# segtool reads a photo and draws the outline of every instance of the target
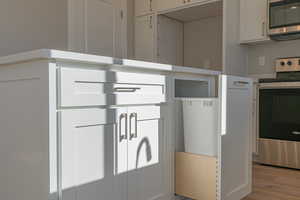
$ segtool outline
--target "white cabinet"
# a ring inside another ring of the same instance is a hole
[[[154,17],[153,15],[146,15],[148,16],[138,17],[135,20],[135,59],[146,61],[155,61],[155,26],[156,28]]]
[[[61,95],[60,105],[64,107],[79,106],[111,105],[121,105],[144,104],[154,104],[164,102],[166,101],[165,88],[165,76],[159,75],[135,73],[119,72],[107,71],[103,70],[85,69],[61,68],[60,71],[60,97]]]
[[[160,115],[160,106],[142,106],[138,107],[127,107],[111,109],[92,109],[66,110],[62,111],[60,117],[62,145],[62,188],[63,200],[96,200],[100,196],[106,199],[123,200],[127,199],[134,200],[149,200],[163,195],[163,165],[161,164],[163,144],[163,121]]]
[[[162,152],[163,146],[163,120],[160,115],[160,106],[141,106],[137,107],[132,107],[124,108],[118,112],[118,123],[115,139],[115,175],[118,176],[123,175],[127,176],[127,185],[128,193],[127,200],[151,200],[163,196],[163,185],[164,181],[163,176]]]
[[[185,0],[166,0],[162,1],[158,1],[157,3],[157,7],[159,11],[162,11],[171,9],[179,7],[185,4]]]
[[[253,99],[252,116],[252,150],[253,154],[258,154],[258,142],[259,137],[258,132],[259,132],[258,128],[259,110],[259,83],[257,82],[256,81],[253,85]]]
[[[241,199],[251,192],[252,166],[251,124],[252,90],[252,80],[248,78],[237,77],[233,76],[222,76],[222,95],[221,130],[222,134],[221,141],[221,185],[221,199],[224,200]]]
[[[160,106],[147,106],[143,107],[130,107],[128,111],[129,134],[128,149],[128,171],[138,169],[149,166],[154,164],[159,163],[159,136],[161,136],[160,129]]]
[[[160,113],[161,111],[159,106],[144,106],[140,107],[131,107],[128,109],[129,117],[129,129],[130,127],[128,145],[128,199],[133,200],[146,200],[161,199],[164,195],[164,189],[163,163],[164,133],[163,129],[164,121]]]
[[[268,41],[269,39],[267,32],[268,21],[267,18],[268,13],[267,8],[267,0],[240,0],[240,42],[243,43],[248,43],[257,42]]]
[[[215,0],[162,0],[157,2],[157,7],[158,11],[166,11],[179,8],[181,7],[185,7],[190,5],[191,4],[197,4],[213,2]]]
[[[155,6],[156,0],[135,0],[135,16],[140,16],[150,14],[155,10]]]
[[[68,35],[69,50],[86,53],[105,56],[126,57],[126,20],[124,18],[126,14],[124,6],[119,1],[111,0],[69,0],[69,27]]]
[[[62,164],[62,200],[96,200],[100,196],[106,199],[124,200],[122,197],[126,195],[121,188],[117,188],[116,182],[120,182],[120,177],[114,175],[113,170],[114,162],[113,155],[114,143],[113,143],[115,124],[116,124],[115,119],[116,111],[112,109],[83,109],[79,110],[66,110],[62,111],[60,117],[61,130]]]

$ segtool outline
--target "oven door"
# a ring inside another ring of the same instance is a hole
[[[294,87],[289,88],[285,87],[261,87],[259,93],[259,134],[260,138],[271,139],[287,140],[292,141],[300,141],[300,88]]]
[[[271,35],[282,34],[286,34],[291,33],[300,32],[300,0],[269,0],[269,34]]]

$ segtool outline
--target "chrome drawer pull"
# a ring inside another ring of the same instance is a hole
[[[119,120],[119,139],[121,143],[122,141],[123,140],[127,140],[127,114],[124,114],[124,113],[120,115]],[[122,132],[122,122],[124,118],[125,123],[125,127],[124,134]]]
[[[141,88],[137,87],[117,87],[113,89],[115,90],[113,91],[118,92],[136,92],[137,90],[141,90]]]
[[[137,134],[137,113],[131,113],[129,119],[129,132],[130,130],[129,136],[131,141],[133,138],[137,138],[138,134],[137,136],[138,132]],[[133,126],[132,124],[132,120],[134,117],[134,121],[135,125]],[[133,133],[132,128],[133,127],[134,127],[134,131]]]
[[[248,85],[249,83],[250,82],[242,81],[234,81],[234,85]]]

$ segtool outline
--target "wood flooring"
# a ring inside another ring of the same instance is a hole
[[[253,167],[253,185],[252,194],[242,200],[300,200],[300,170],[296,170],[280,168],[273,167],[255,164]]]

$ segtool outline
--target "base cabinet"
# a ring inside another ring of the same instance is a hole
[[[163,166],[160,162],[162,158],[163,130],[163,121],[160,116],[160,106],[142,106],[138,107],[125,107],[110,109],[89,109],[65,110],[61,112],[62,166],[62,192],[63,200],[96,200],[100,198],[107,200],[142,200],[159,199],[163,194]]]
[[[115,176],[113,168],[114,164],[113,151],[114,130],[117,123],[114,118],[115,110],[105,109],[85,109],[83,110],[61,111],[61,136],[62,158],[62,200],[94,200],[99,199],[99,195],[104,199],[108,199],[112,198],[118,200],[122,200],[124,195],[126,195],[125,191],[118,187],[119,185],[114,183],[121,182],[125,183],[126,176]]]
[[[1,165],[0,170],[0,189],[1,199],[10,200],[124,200],[169,200],[173,198],[174,162],[173,156],[175,144],[173,139],[175,123],[180,122],[172,119],[172,115],[181,115],[172,111],[171,102],[165,97],[171,97],[170,89],[174,89],[171,75],[177,75],[177,71],[170,75],[147,75],[149,70],[138,68],[145,73],[118,73],[128,68],[134,71],[138,66],[131,68],[127,65],[117,66],[119,62],[95,65],[90,63],[101,61],[101,57],[87,56],[90,62],[82,58],[82,54],[44,50],[5,58],[1,60],[10,64],[2,64],[0,76],[1,107],[0,124],[1,129],[0,140]],[[221,194],[218,198],[224,200],[241,199],[251,191],[251,148],[249,134],[252,84],[250,79],[222,75],[219,80],[220,86],[221,119],[218,125],[221,129],[219,134],[218,181],[214,187],[220,186]],[[98,101],[111,95],[126,104],[97,104]],[[74,73],[67,70],[65,75],[61,69],[65,67],[79,72]],[[113,80],[106,75],[117,70]],[[112,90],[111,84],[115,84],[117,80],[118,86]],[[213,160],[213,168],[208,167],[207,172],[214,168],[215,161]],[[199,168],[204,178],[202,168],[203,164]],[[296,154],[300,155],[298,145]],[[102,87],[106,82],[109,87]],[[161,98],[155,99],[159,93]],[[146,97],[152,101],[144,101]],[[10,59],[14,60],[11,64]]]

